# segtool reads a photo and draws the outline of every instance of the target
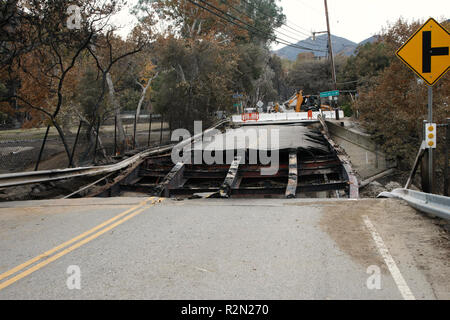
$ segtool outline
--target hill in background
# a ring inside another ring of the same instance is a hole
[[[358,46],[364,44],[368,42],[373,42],[377,39],[376,35],[365,40],[358,44],[347,39],[342,37],[331,35],[332,43],[333,47],[333,51],[335,55],[340,55],[338,54],[349,56],[353,54]],[[315,40],[310,37],[304,40],[303,39],[295,44],[302,47],[313,49],[312,53],[317,57],[327,57],[327,46],[328,38],[326,34],[322,34],[324,35],[317,36]],[[302,49],[286,46],[274,52],[277,55],[283,58],[293,61],[297,60],[297,55],[301,53],[308,52],[312,52],[309,50]]]

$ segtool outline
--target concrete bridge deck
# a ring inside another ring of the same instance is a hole
[[[89,199],[35,201],[0,203],[0,299],[359,299],[450,299],[450,248],[447,234],[430,219],[398,200],[388,199],[347,200],[313,199],[271,200],[230,199],[226,200],[210,199],[180,201],[156,198],[95,198]],[[68,286],[77,274],[77,267],[80,272],[80,289],[69,290]]]

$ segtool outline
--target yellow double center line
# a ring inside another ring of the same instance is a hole
[[[136,206],[129,209],[93,228],[67,241],[62,244],[51,249],[27,261],[4,273],[0,274],[0,281],[20,272],[20,273],[0,284],[0,291],[19,280],[38,270],[76,249],[93,240],[144,211],[154,204],[162,202],[162,198],[151,197],[143,201]],[[23,269],[43,259],[44,260],[25,270]]]

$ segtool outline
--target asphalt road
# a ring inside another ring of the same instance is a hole
[[[109,198],[103,199],[58,200],[0,203],[0,299],[450,299],[450,248],[447,234],[431,219],[411,209],[401,201],[391,199],[369,200],[231,200],[191,200],[179,201],[155,198]]]

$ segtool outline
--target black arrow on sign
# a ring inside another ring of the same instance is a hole
[[[423,31],[423,66],[422,73],[431,73],[431,60],[432,56],[440,56],[449,55],[449,47],[436,47],[432,48],[431,45],[431,31]]]

